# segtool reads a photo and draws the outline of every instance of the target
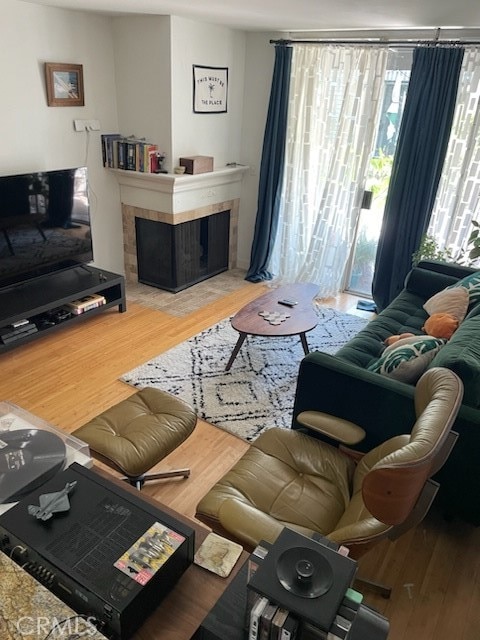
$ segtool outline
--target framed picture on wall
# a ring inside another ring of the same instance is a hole
[[[48,106],[84,106],[83,66],[79,64],[57,63],[51,63],[47,62],[45,65],[45,70],[47,94],[47,102]]]
[[[228,68],[224,67],[211,67],[199,65],[193,65],[193,111],[196,113],[227,113],[228,77]]]

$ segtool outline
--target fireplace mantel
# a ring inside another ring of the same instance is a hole
[[[177,214],[193,210],[220,202],[239,199],[242,179],[249,167],[244,165],[239,165],[205,173],[192,175],[162,174],[154,174],[112,169],[120,186],[121,204],[169,214]]]

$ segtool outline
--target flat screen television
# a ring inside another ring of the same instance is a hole
[[[87,167],[0,176],[0,289],[43,275],[87,263],[93,260],[93,255],[88,190]]]

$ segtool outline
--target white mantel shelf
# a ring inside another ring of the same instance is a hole
[[[234,200],[240,197],[242,179],[249,167],[245,165],[237,165],[233,167],[227,167],[210,172],[192,175],[164,174],[153,174],[114,169],[110,169],[114,174],[120,186],[121,203],[145,209],[174,214],[196,209],[200,206],[210,205],[218,202]]]

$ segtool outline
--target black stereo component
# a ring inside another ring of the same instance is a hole
[[[36,324],[32,322],[27,321],[20,324],[13,324],[9,326],[0,329],[0,339],[4,344],[8,344],[17,340],[22,339],[29,335],[38,331]]]
[[[46,314],[48,319],[52,321],[57,324],[66,320],[72,317],[72,313],[64,308],[60,307],[51,310]]]
[[[350,588],[357,570],[357,563],[340,552],[337,544],[321,536],[311,539],[285,527],[272,546],[262,542],[252,557],[253,569],[249,578],[246,617],[251,630],[255,604],[264,599],[276,606],[287,610],[298,622],[301,638],[310,640],[328,637],[349,640],[387,640],[389,628],[388,619],[361,603],[362,596]],[[257,550],[263,548],[263,557],[257,556]]]
[[[108,637],[123,640],[131,636],[174,585],[192,562],[194,553],[194,530],[125,488],[110,482],[95,472],[75,463],[66,470],[59,473],[0,516],[0,549],[12,558],[79,614],[94,618],[100,631]]]

